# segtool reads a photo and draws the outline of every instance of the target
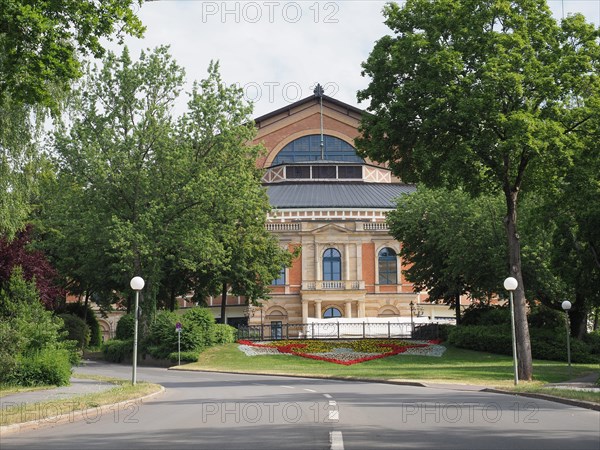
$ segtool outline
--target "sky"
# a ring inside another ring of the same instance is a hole
[[[366,60],[376,41],[390,31],[383,23],[382,8],[386,2],[370,0],[317,1],[313,0],[265,0],[249,1],[160,0],[147,2],[137,8],[139,17],[147,29],[142,39],[128,37],[125,42],[136,59],[141,50],[169,44],[174,59],[186,69],[187,91],[191,90],[191,82],[205,78],[210,60],[219,61],[221,76],[226,83],[240,85],[246,99],[254,104],[254,118],[311,95],[316,83],[320,83],[325,89],[325,94],[365,110],[366,104],[357,102],[356,92],[367,87],[369,79],[361,76],[361,63]],[[600,24],[600,0],[549,0],[548,4],[557,18],[575,12],[582,12],[591,23]],[[116,52],[121,51],[114,42],[107,47]],[[177,107],[183,112],[185,99]]]

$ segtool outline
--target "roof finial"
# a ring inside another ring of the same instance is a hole
[[[325,160],[324,149],[323,126],[323,101],[324,89],[318,82],[313,92],[316,97],[320,99],[320,140],[321,160]]]

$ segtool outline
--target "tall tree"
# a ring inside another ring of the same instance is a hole
[[[256,133],[250,118],[251,108],[244,100],[240,89],[223,83],[218,72],[218,64],[210,64],[207,78],[193,86],[186,114],[176,120],[170,114],[183,83],[183,71],[171,58],[165,46],[142,54],[138,61],[132,61],[126,49],[120,57],[109,53],[102,68],[92,68],[75,94],[68,130],[56,134],[55,143],[60,173],[51,199],[44,203],[46,241],[57,257],[66,261],[65,273],[84,291],[128,293],[129,278],[140,274],[146,281],[143,309],[150,318],[158,304],[173,308],[175,297],[194,289],[198,295],[210,292],[222,285],[224,272],[245,276],[243,289],[228,278],[227,283],[240,292],[251,293],[270,275],[272,254],[278,257],[279,248],[273,239],[269,240],[264,225],[269,205],[254,162],[262,148],[248,145]],[[246,264],[236,269],[231,266],[243,260]],[[103,267],[94,274],[94,263]],[[254,282],[248,271],[253,270]]]
[[[593,115],[587,99],[600,89],[598,30],[580,15],[571,16],[557,24],[544,0],[407,0],[404,7],[389,3],[384,9],[385,22],[395,35],[380,38],[364,65],[363,75],[372,78],[369,86],[358,94],[360,100],[370,99],[369,115],[364,116],[361,126],[362,136],[356,143],[373,160],[385,162],[405,181],[420,181],[433,186],[463,186],[473,194],[487,190],[503,192],[506,204],[505,224],[508,242],[508,273],[519,281],[514,295],[520,379],[532,379],[532,361],[521,264],[521,251],[517,220],[517,207],[520,192],[536,183],[552,181],[568,163],[570,139]]]
[[[443,301],[456,309],[456,320],[460,322],[459,296],[468,295],[473,299],[486,303],[497,290],[497,282],[504,270],[506,258],[506,247],[504,231],[498,220],[502,213],[502,203],[496,198],[486,196],[475,200],[462,190],[428,189],[420,186],[416,193],[398,199],[398,208],[387,216],[391,234],[402,243],[400,254],[407,268],[404,273],[408,281],[413,282],[415,291],[427,291],[431,301]]]
[[[29,196],[35,192],[40,158],[38,140],[38,131],[49,111],[56,115],[73,81],[81,76],[82,57],[88,54],[99,58],[103,53],[102,39],[116,37],[120,39],[126,34],[141,36],[143,28],[134,11],[135,0],[113,0],[101,2],[89,0],[76,1],[58,0],[0,0],[0,233],[10,237],[25,224],[31,209]]]

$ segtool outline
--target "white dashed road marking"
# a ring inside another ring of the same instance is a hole
[[[330,450],[344,450],[344,446],[342,432],[340,431],[331,431],[330,434]]]

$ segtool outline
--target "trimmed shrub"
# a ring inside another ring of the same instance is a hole
[[[506,355],[512,355],[512,340],[510,327],[505,325],[487,326],[459,326],[452,330],[448,339],[448,343],[461,348]],[[567,361],[567,351],[566,334],[563,329],[546,330],[537,328],[530,328],[530,335],[532,358],[537,359],[563,361]],[[571,360],[575,363],[593,363],[599,360],[596,355],[592,355],[587,345],[582,341],[571,338]]]
[[[133,340],[122,340],[115,339],[107,341],[103,344],[102,349],[105,361],[120,363],[127,359],[131,359],[133,354]]]
[[[76,342],[76,348],[83,349],[90,343],[90,330],[87,324],[80,318],[72,314],[61,314],[57,316],[62,319],[64,323],[63,330],[67,331],[66,339],[71,340]]]
[[[172,352],[176,352],[178,348],[178,338],[176,330],[176,322],[182,322],[181,341],[181,351],[200,351],[207,345],[203,345],[205,334],[200,326],[195,321],[185,320],[185,314],[183,317],[172,312],[166,311],[158,313],[153,323],[151,324],[148,335],[144,341],[143,347],[148,354],[155,358],[162,359],[166,359]]]
[[[448,343],[457,347],[486,352],[509,355],[512,355],[512,342],[510,328],[504,325],[486,326],[480,326],[475,325],[471,326],[459,326],[451,330],[448,339]]]
[[[22,357],[18,359],[17,363],[7,381],[12,384],[17,384],[21,386],[56,385],[59,386],[68,385],[71,374],[71,367],[69,351],[65,349],[45,348],[37,352]]]
[[[133,339],[134,335],[135,321],[135,314],[127,314],[122,316],[117,323],[115,335],[115,338],[119,340],[124,340]]]
[[[195,307],[185,312],[182,318],[182,325],[185,327],[191,325],[197,327],[201,336],[199,344],[201,348],[212,346],[215,342],[214,330],[215,320],[211,311],[207,308],[199,307]]]
[[[225,324],[213,324],[213,330],[214,340],[215,344],[219,344],[232,343],[236,341],[237,335],[237,329],[229,325]]]
[[[180,361],[181,359],[181,363],[188,363],[197,362],[199,357],[199,352],[189,351],[182,351]],[[178,362],[178,357],[179,353],[177,352],[173,352],[168,355],[168,358],[171,362],[176,363]]]

